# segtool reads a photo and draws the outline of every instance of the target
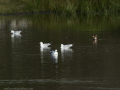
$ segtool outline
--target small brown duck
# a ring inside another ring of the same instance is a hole
[[[93,35],[93,40],[97,40],[98,39],[97,35]]]

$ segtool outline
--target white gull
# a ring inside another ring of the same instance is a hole
[[[43,45],[43,42],[41,42],[39,43],[41,47],[47,47],[52,44],[48,43],[44,43]]]
[[[54,52],[53,50],[51,51],[50,51],[52,55],[58,55],[57,49],[56,48]]]
[[[73,46],[73,44],[67,44],[65,45],[61,44],[61,48],[63,49],[67,49]]]
[[[55,59],[56,64],[58,61],[58,54],[57,50],[53,51],[53,50],[49,52],[51,52],[51,56],[54,61]]]

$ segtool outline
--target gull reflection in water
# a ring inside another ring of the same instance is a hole
[[[20,41],[21,43],[21,34],[11,34],[11,39],[13,46],[12,44],[13,48],[15,44],[16,46],[19,45]]]
[[[53,67],[54,66],[56,70],[55,69],[56,76],[56,80],[58,76],[58,53],[57,49],[50,51],[51,53],[52,62],[54,63]]]
[[[49,53],[51,48],[49,47],[40,47],[40,51],[41,59],[41,63],[44,63],[43,56],[48,54]]]
[[[49,52],[50,54],[50,49],[52,48],[49,47],[40,47],[40,52],[41,64],[41,77],[44,78],[44,73],[45,69],[44,64],[44,56],[48,54]]]
[[[97,40],[93,40],[93,47],[94,45],[97,49]]]
[[[72,54],[73,50],[74,49],[68,48],[67,49],[61,48],[61,56],[63,63],[65,58],[70,59],[72,58]]]

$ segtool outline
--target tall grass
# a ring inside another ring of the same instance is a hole
[[[103,12],[101,13],[112,12],[119,12],[120,8],[120,1],[118,0],[81,0],[80,2],[79,0],[79,5],[77,6],[79,6],[77,10],[83,12],[95,12],[99,13]]]
[[[77,1],[72,0],[74,1],[66,0],[23,0],[24,4],[26,4],[25,8],[27,12],[28,11],[37,12],[41,11],[45,11],[46,13],[46,11],[50,12],[65,13],[75,13],[77,8],[77,5],[78,1],[76,0]]]
[[[68,14],[75,14],[76,12],[87,13],[104,13],[115,12],[119,12],[120,10],[120,0],[0,0],[0,12],[3,13],[11,13],[28,12],[42,12],[40,11],[48,12],[52,12]]]
[[[26,5],[26,9],[28,9],[28,11],[31,10],[34,12],[39,11],[49,11],[53,12],[68,13],[75,13],[76,11],[79,12],[86,13],[90,12],[99,13],[103,12],[101,13],[115,12],[119,12],[120,10],[120,0],[23,0],[24,4],[25,2],[27,6]]]

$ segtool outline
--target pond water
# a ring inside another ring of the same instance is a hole
[[[116,14],[117,15],[106,15],[102,14],[92,15],[85,16],[87,15],[66,16],[50,14],[37,14],[33,15],[16,15],[0,16],[0,90],[15,90],[15,88],[22,90],[26,90],[26,88],[29,90],[88,90],[119,90],[120,88],[120,48],[120,16]],[[73,44],[73,47],[66,49],[61,49],[60,46],[62,44]],[[51,46],[42,48],[38,43],[42,41],[44,43],[51,43]],[[16,34],[12,35],[10,30],[22,30],[22,34]],[[50,51],[55,50],[56,48],[58,52],[58,56],[53,56]],[[93,35],[98,35],[98,40],[93,41],[92,38]]]

